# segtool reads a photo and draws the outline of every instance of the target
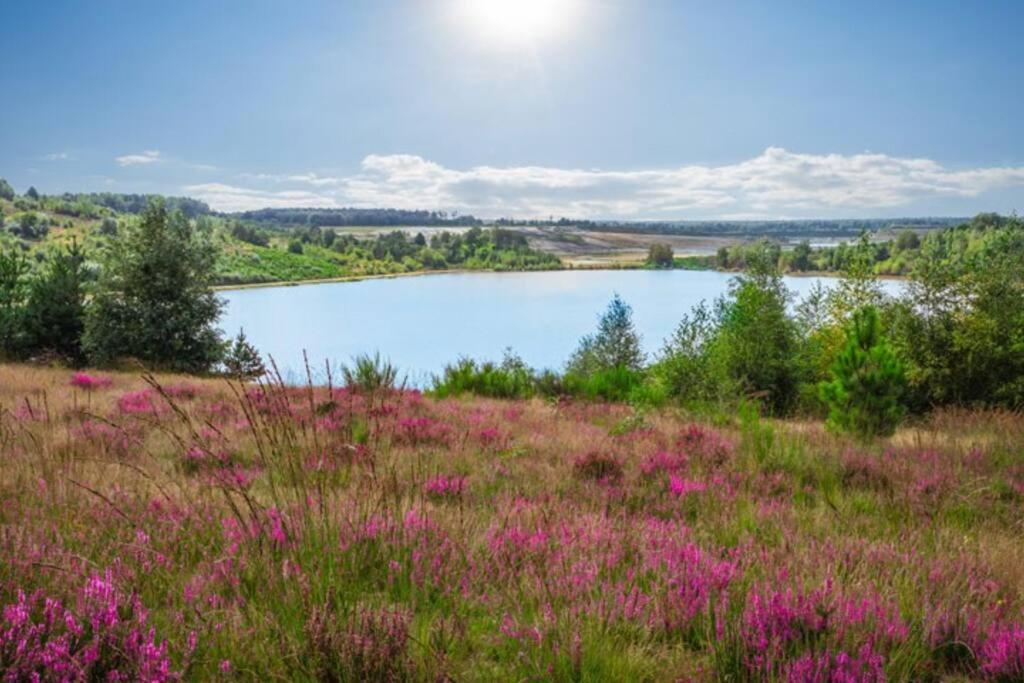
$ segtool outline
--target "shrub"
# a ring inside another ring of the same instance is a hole
[[[412,664],[408,652],[409,631],[411,619],[408,613],[400,609],[378,608],[359,604],[347,614],[341,614],[334,608],[328,605],[314,609],[306,627],[308,639],[319,680],[336,681],[365,681],[392,682],[412,679]]]
[[[355,357],[351,366],[344,365],[341,369],[344,382],[348,387],[370,392],[381,390],[387,391],[395,389],[398,384],[399,371],[397,367],[381,357],[379,353],[375,353],[371,356],[366,353]]]
[[[601,400],[619,402],[627,401],[643,383],[643,373],[623,366],[614,366],[595,370],[590,375],[585,375],[569,372],[564,376],[564,386],[568,394],[579,395],[592,400]]]
[[[585,480],[590,480],[608,483],[615,483],[621,480],[623,473],[623,468],[620,462],[612,455],[596,451],[591,451],[576,459],[573,465],[573,471],[578,478]]]
[[[518,356],[508,350],[500,366],[491,362],[478,363],[465,357],[452,365],[446,366],[441,377],[435,377],[433,392],[438,397],[458,396],[467,393],[498,398],[528,398],[535,393],[533,373]]]
[[[846,333],[846,344],[833,364],[831,371],[833,379],[820,385],[821,398],[829,405],[829,425],[865,438],[892,434],[904,412],[900,401],[905,383],[903,367],[882,335],[878,312],[874,307],[867,307],[854,314]]]

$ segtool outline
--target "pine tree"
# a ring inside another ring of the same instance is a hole
[[[904,412],[901,400],[905,385],[904,369],[882,334],[878,311],[874,306],[867,306],[855,312],[846,331],[846,342],[830,369],[833,380],[819,384],[820,397],[829,407],[829,424],[834,428],[855,434],[865,439],[893,434]]]
[[[570,371],[583,375],[589,375],[596,371],[614,368],[622,368],[637,372],[642,368],[644,361],[640,337],[635,328],[632,318],[632,308],[615,293],[606,311],[600,318],[597,334],[584,337],[569,363]]]
[[[84,256],[75,241],[65,250],[57,251],[48,258],[42,270],[30,281],[25,313],[26,330],[33,352],[52,352],[75,365],[84,360],[81,342],[84,329],[85,301],[83,286],[84,275],[83,270]]]
[[[149,365],[187,372],[206,372],[222,359],[223,347],[219,331],[215,327],[222,305],[211,288],[217,252],[208,237],[190,223],[180,211],[169,212],[162,200],[152,200],[138,222],[127,225],[123,234],[111,242],[98,285],[87,316],[84,344],[91,361],[100,364],[132,357]]]
[[[231,376],[245,380],[258,378],[266,374],[266,368],[257,349],[250,343],[241,329],[228,349],[223,360],[224,367]]]

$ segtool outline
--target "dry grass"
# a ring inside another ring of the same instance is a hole
[[[17,606],[19,591],[57,599],[76,615],[89,614],[88,582],[102,581],[119,610],[115,625],[91,630],[65,655],[78,665],[88,642],[105,642],[99,662],[131,678],[391,680],[672,680],[677,679],[922,680],[956,676],[1018,681],[1024,674],[1024,543],[1024,417],[1007,413],[943,412],[902,430],[890,441],[865,448],[828,433],[817,423],[775,422],[725,415],[713,426],[670,411],[640,415],[624,405],[431,399],[414,393],[241,386],[221,380],[92,372],[73,387],[69,371],[0,364],[0,555],[0,601]],[[29,664],[0,642],[0,666],[17,679]],[[70,638],[62,625],[41,627],[49,639]],[[0,633],[14,631],[11,607]],[[140,637],[154,648],[137,652]]]

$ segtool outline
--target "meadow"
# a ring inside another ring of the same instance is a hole
[[[831,433],[819,422],[770,420],[749,407],[727,414],[635,409],[621,404],[568,400],[438,399],[418,392],[366,386],[319,387],[0,365],[0,606],[0,667],[6,680],[373,680],[789,680],[793,681],[1024,680],[1024,417],[1010,412],[944,409],[903,425],[895,434],[866,445]]]

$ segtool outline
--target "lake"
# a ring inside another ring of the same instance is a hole
[[[616,291],[634,309],[634,319],[648,354],[658,351],[684,314],[703,300],[710,302],[727,291],[732,274],[712,271],[569,270],[525,273],[455,273],[346,282],[230,290],[219,293],[227,305],[220,326],[231,337],[241,328],[263,355],[273,356],[288,381],[304,379],[302,353],[305,349],[320,381],[326,360],[334,367],[358,354],[378,351],[405,372],[413,384],[424,385],[447,364],[464,355],[479,360],[500,360],[506,347],[511,347],[529,364],[537,368],[561,369],[582,336],[591,332]],[[828,285],[830,278],[786,277],[786,284],[799,298],[820,281]],[[887,291],[896,292],[902,284],[896,281],[882,281]]]

